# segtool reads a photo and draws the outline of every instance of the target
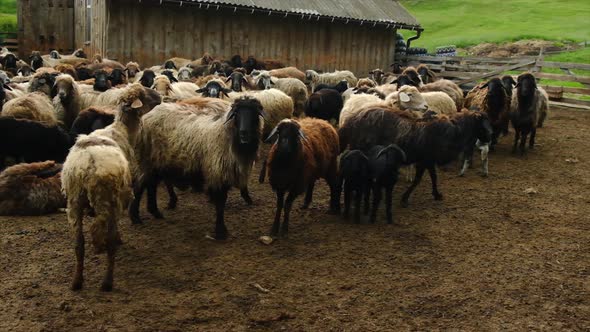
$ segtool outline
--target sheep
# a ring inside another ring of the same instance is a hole
[[[128,84],[128,80],[124,70],[122,69],[117,68],[112,70],[109,74],[108,79],[111,84],[111,86],[124,86]]]
[[[181,67],[178,71],[178,80],[181,82],[192,82],[193,77],[191,68],[185,67]]]
[[[0,83],[7,84],[11,82],[11,79],[5,71],[0,70]]]
[[[66,204],[65,198],[61,192],[61,176],[60,178],[61,165],[57,164],[53,161],[47,161],[36,163],[15,165],[4,170],[0,175],[0,215],[17,215],[21,216],[28,215],[42,215],[56,212],[61,208],[65,208]]]
[[[394,92],[397,91],[397,87],[396,84],[383,84],[385,85],[381,85],[374,88],[374,91],[381,95],[385,96],[389,95]]]
[[[85,65],[83,64],[76,67],[75,67],[77,79],[80,81],[83,81],[88,80],[94,77],[94,73]]]
[[[463,92],[459,86],[453,82],[445,79],[441,79],[434,82],[430,83],[424,85],[419,88],[421,92],[431,92],[440,91],[445,93],[451,97],[454,102],[456,106],[456,111],[460,112],[463,107]]]
[[[355,87],[360,89],[365,87],[368,88],[375,88],[377,85],[376,81],[372,80],[374,79],[367,78],[363,78],[359,79]]]
[[[54,67],[54,69],[57,71],[63,74],[67,74],[73,77],[77,80],[77,74],[76,70],[72,65],[66,64],[59,64]]]
[[[128,79],[133,83],[135,82],[134,79],[136,76],[141,70],[141,69],[138,63],[136,62],[128,62],[125,66],[124,70],[127,75]]]
[[[338,91],[341,94],[346,91],[349,87],[348,83],[346,80],[342,80],[337,84],[332,86],[325,84],[320,84],[316,85],[314,90],[313,91],[313,92],[317,92],[323,89],[330,89]]]
[[[15,88],[14,89],[10,86],[6,84],[0,83],[0,113],[3,108],[5,102],[25,95],[25,92]]]
[[[424,85],[424,82],[423,82],[421,77],[416,68],[412,66],[409,66],[403,70],[402,75],[404,75],[408,77],[417,87]]]
[[[339,188],[343,188],[344,194],[344,210],[343,215],[345,219],[349,219],[350,215],[351,200],[354,193],[354,219],[355,223],[360,223],[361,199],[369,195],[369,185],[369,159],[361,150],[350,150],[343,153],[340,158],[339,167]]]
[[[525,155],[525,148],[527,137],[530,132],[529,150],[534,148],[537,127],[541,127],[546,116],[548,107],[548,97],[537,87],[536,80],[533,74],[527,72],[519,75],[517,79],[516,90],[512,97],[510,114],[510,118],[512,125],[515,130],[515,135],[512,153],[516,153],[518,143],[520,138],[520,151],[521,155]]]
[[[31,68],[34,70],[36,70],[40,68],[45,66],[45,64],[40,52],[38,51],[32,51],[31,55],[29,57]]]
[[[428,66],[424,64],[420,64],[416,69],[418,73],[423,84],[427,84],[439,80],[436,74],[432,70],[428,68]]]
[[[14,54],[11,52],[6,52],[8,53],[4,53],[0,54],[0,63],[5,71],[11,71],[13,75],[16,73],[17,67],[18,57]]]
[[[416,87],[406,85],[401,87],[396,93],[393,93],[386,98],[386,103],[395,104],[402,110],[407,110],[424,113],[428,110],[430,110],[438,114],[452,115],[456,113],[456,107],[452,99],[446,94],[442,92],[425,92],[421,93]],[[423,117],[420,113],[418,116]]]
[[[501,77],[502,85],[504,86],[507,96],[508,94],[509,100],[510,101],[511,100],[513,91],[513,87],[517,84],[513,77],[510,75],[505,75]]]
[[[69,135],[60,127],[56,125],[50,126],[34,121],[22,119],[17,119],[9,117],[0,117],[0,169],[4,167],[4,159],[9,156],[18,160],[22,159],[26,162],[33,162],[49,160],[53,160],[57,162],[63,162],[67,155],[72,143]]]
[[[95,81],[93,85],[93,88],[95,91],[104,92],[112,88],[112,85],[109,79],[110,76],[108,72],[104,70],[100,69],[100,70],[95,71],[94,76]]]
[[[92,62],[87,59],[87,55],[85,53],[82,49],[77,49],[70,55],[61,55],[55,50],[51,52],[49,57],[44,57],[44,60],[48,63],[50,67],[54,67],[56,65],[61,63],[64,64],[70,64],[76,67],[81,64],[89,64]],[[53,54],[53,56],[50,55]]]
[[[62,124],[65,129],[69,131],[80,110],[81,100],[79,87],[72,76],[65,74],[57,77],[53,90],[52,95],[56,95],[53,100],[53,105],[56,115],[58,121]]]
[[[24,77],[28,77],[32,76],[35,72],[30,65],[26,63],[21,60],[19,60],[19,67],[16,73],[16,76]]]
[[[101,129],[106,127],[113,123],[115,118],[115,109],[107,107],[90,107],[79,112],[70,129],[70,135],[73,139],[83,134],[87,135],[98,129]]]
[[[244,63],[244,67],[249,75],[254,70],[265,70],[278,69],[284,67],[284,66],[276,61],[269,61],[271,62],[257,60],[254,56],[250,55]]]
[[[397,144],[406,154],[407,159],[405,164],[416,164],[416,175],[411,185],[402,196],[402,206],[407,207],[410,195],[420,182],[425,170],[428,170],[432,181],[432,193],[435,200],[442,200],[443,196],[438,189],[436,170],[436,165],[443,165],[452,161],[462,152],[473,147],[477,138],[483,143],[490,143],[492,130],[486,113],[465,111],[455,114],[451,117],[440,115],[431,120],[417,121],[413,115],[408,112],[389,106],[367,107],[353,115],[340,127],[339,132],[341,151],[348,146],[352,150],[356,149],[367,150],[376,145],[384,145]]]
[[[49,126],[54,126],[58,124],[58,120],[55,113],[51,100],[44,94],[39,92],[34,92],[12,99],[5,104],[0,115],[3,117],[11,117],[17,119],[26,119],[39,122]]]
[[[310,95],[306,107],[305,115],[312,117],[322,119],[327,121],[334,120],[338,123],[341,111],[343,107],[343,99],[338,91],[331,89],[323,89]]]
[[[154,84],[152,89],[156,90],[160,95],[176,99],[177,100],[181,100],[199,96],[199,92],[195,92],[200,88],[196,84],[187,82],[171,83],[168,77],[163,75],[155,77]]]
[[[257,156],[264,122],[259,119],[266,116],[261,103],[257,100],[248,96],[243,96],[230,104],[222,100],[209,98],[195,98],[190,103],[162,104],[143,117],[141,135],[136,148],[140,162],[140,179],[134,186],[135,199],[130,207],[130,217],[133,223],[141,223],[139,216],[139,203],[144,189],[148,188],[148,210],[156,217],[162,216],[158,209],[155,194],[158,179],[187,182],[197,187],[205,187],[216,208],[215,238],[219,240],[227,239],[228,233],[224,220],[224,210],[228,192],[231,187],[246,188],[253,164]]]
[[[265,117],[264,122],[263,134],[266,137],[277,124],[284,119],[292,118],[294,111],[294,104],[292,99],[285,93],[277,89],[267,89],[269,90],[253,91],[249,91],[241,93],[237,93],[233,92],[229,94],[230,99],[235,100],[243,96],[249,96],[258,100],[262,105],[267,116]]]
[[[274,77],[279,78],[294,78],[299,80],[302,82],[306,81],[305,80],[305,73],[304,73],[295,67],[284,67],[286,68],[274,69],[269,71],[269,74]]]
[[[203,65],[209,65],[215,59],[208,53],[204,53],[202,57],[193,61],[192,61],[187,65],[185,66],[192,67]]]
[[[338,71],[331,73],[327,73],[319,74],[313,70],[308,70],[305,72],[306,78],[306,82],[310,83],[311,91],[315,91],[315,87],[320,84],[335,85],[339,83],[343,80],[346,80],[350,86],[356,86],[358,80],[351,71]]]
[[[226,83],[232,82],[231,83],[231,87],[234,92],[241,92],[243,91],[243,87],[244,85],[248,86],[249,84],[243,73],[234,71],[234,72],[229,75],[226,81]]]
[[[48,96],[51,96],[51,91],[54,85],[56,76],[60,73],[51,68],[47,68],[47,71],[38,70],[36,74],[33,77],[28,86],[27,92],[41,92]]]
[[[81,102],[80,109],[85,109],[92,106],[103,106],[107,107],[109,106],[113,107],[117,106],[118,102],[122,95],[126,94],[128,90],[136,87],[140,83],[135,83],[123,88],[113,88],[101,93],[96,91],[83,91],[80,96],[81,98]],[[145,91],[146,99],[144,102],[150,109],[161,103],[163,98],[154,90],[144,87],[143,90]]]
[[[167,59],[164,66],[165,68],[167,63],[170,68],[172,68],[177,69],[183,67],[185,67],[190,64],[193,60],[177,57],[172,57],[174,58]]]
[[[307,209],[311,204],[315,182],[321,178],[326,180],[330,188],[330,213],[335,214],[340,210],[338,193],[337,160],[339,152],[339,143],[337,131],[326,121],[308,118],[299,121],[287,119],[283,120],[273,129],[267,141],[274,143],[270,150],[267,162],[268,175],[270,184],[277,197],[277,208],[273,225],[270,232],[272,236],[278,235],[280,230],[281,235],[287,236],[288,232],[290,212],[294,200],[305,191],[303,209]],[[284,218],[281,226],[280,221],[283,208],[284,208]],[[283,197],[288,192],[287,198]]]
[[[490,150],[493,151],[498,141],[499,134],[507,135],[508,130],[510,105],[510,101],[502,81],[498,78],[492,78],[484,84],[477,86],[468,93],[464,102],[464,107],[468,109],[476,109],[488,114],[493,129],[492,142],[491,140]]]
[[[272,78],[268,71],[264,70],[258,73],[254,79],[254,84],[256,88],[262,90],[266,89],[270,89],[272,84]]]
[[[300,116],[304,114],[308,97],[308,92],[307,88],[304,83],[300,80],[295,78],[281,78],[271,83],[274,88],[279,90],[290,96],[293,101],[294,105],[294,110],[293,114],[296,116]]]
[[[149,69],[147,69],[143,71],[138,73],[135,78],[135,82],[139,82],[140,83],[145,87],[149,88],[153,86],[154,80],[156,76],[156,74],[153,70]]]
[[[384,188],[385,193],[386,219],[388,224],[393,224],[392,206],[393,190],[398,179],[400,166],[406,162],[406,154],[400,147],[395,144],[390,144],[389,146],[377,145],[371,147],[367,152],[368,158],[370,188],[373,198],[369,220],[371,223],[375,223],[376,219],[377,210],[381,200],[381,193]],[[365,198],[366,203],[369,199],[369,194]]]
[[[224,95],[229,98],[228,92],[229,94],[233,91],[227,88],[224,82],[220,79],[214,78],[206,83],[202,88],[195,91],[201,93],[203,97],[221,98],[223,94]]]
[[[369,78],[375,82],[376,82],[379,84],[381,84],[381,82],[385,74],[385,73],[382,69],[378,68],[375,69],[369,72]]]
[[[338,124],[341,128],[344,124],[351,116],[367,107],[371,107],[380,105],[384,106],[385,105],[383,100],[376,96],[371,94],[353,94],[344,104],[340,116]]]
[[[100,54],[95,54],[93,58],[93,63],[89,65],[90,70],[109,69],[118,69],[122,70],[126,69],[124,65],[117,61],[103,58]]]

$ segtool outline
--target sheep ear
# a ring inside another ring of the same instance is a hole
[[[204,88],[201,88],[195,91],[195,92],[199,93],[203,93],[203,92],[207,91],[206,87],[202,87]]]
[[[489,86],[489,82],[486,82],[485,84],[481,86],[481,89],[486,88]]]
[[[510,82],[512,85],[516,85],[517,84],[513,77],[511,75],[510,78]]]
[[[408,94],[404,92],[400,92],[399,97],[402,102],[409,102],[410,100],[410,98]]]
[[[390,84],[394,85],[392,84],[397,84],[398,82],[398,80],[396,79],[390,83]]]
[[[143,105],[142,101],[140,99],[136,99],[131,105],[131,108],[134,109],[138,109],[142,107]]]
[[[172,77],[171,81],[172,79],[172,82],[178,82],[178,80],[174,77]]]
[[[275,126],[267,138],[266,137],[265,143],[274,143],[275,139],[278,138],[278,126],[279,125]]]
[[[234,109],[232,108],[228,114],[225,122],[223,123],[226,124],[232,120],[236,115],[236,109]]]
[[[298,133],[299,137],[303,140],[308,141],[308,139],[304,132],[300,129],[299,128]]]
[[[231,76],[227,78],[225,82],[227,83],[231,81],[230,80],[233,78]]]
[[[268,119],[268,116],[266,112],[261,108],[260,108],[257,110],[260,117],[261,116],[264,120]]]
[[[247,79],[246,78],[242,76],[242,79],[243,83],[247,85],[248,84],[249,84]]]
[[[4,89],[12,91],[13,89],[9,86],[7,84],[3,84]]]

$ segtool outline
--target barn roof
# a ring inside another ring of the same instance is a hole
[[[302,18],[313,19],[325,18],[332,19],[357,21],[370,24],[389,25],[398,25],[399,28],[412,29],[420,29],[419,23],[398,1],[392,0],[183,0],[163,0],[164,2],[180,5],[192,5],[214,7],[218,6],[226,8],[241,9],[251,9],[253,10],[274,12],[273,14],[285,13],[287,15],[301,15]]]

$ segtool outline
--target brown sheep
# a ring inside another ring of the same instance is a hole
[[[280,228],[281,235],[286,236],[288,232],[290,211],[294,200],[302,193],[306,193],[303,206],[304,210],[311,204],[315,182],[322,177],[327,181],[331,191],[330,208],[330,213],[339,213],[339,203],[337,171],[337,159],[339,152],[339,141],[337,132],[328,122],[316,119],[307,118],[299,121],[287,119],[280,122],[274,129],[267,140],[274,143],[269,152],[267,163],[268,175],[270,184],[277,197],[277,208],[273,225],[271,229],[271,235],[277,236]],[[284,208],[284,219],[282,225],[280,221],[283,208]],[[284,196],[288,192],[286,200]]]
[[[303,82],[305,81],[305,73],[301,71],[295,67],[284,67],[286,68],[274,69],[269,71],[269,74],[274,77],[279,78],[294,78],[298,79]]]
[[[76,69],[72,65],[68,64],[59,64],[54,67],[54,69],[57,71],[63,74],[67,74],[74,78],[76,80],[78,80]]]
[[[46,161],[37,163],[25,164],[19,164],[8,168],[0,174],[0,215],[41,215],[55,212],[66,206],[66,200],[61,191],[61,175],[60,177],[61,165],[51,161]]]

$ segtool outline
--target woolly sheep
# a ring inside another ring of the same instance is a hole
[[[306,82],[310,83],[311,91],[315,91],[315,87],[320,84],[326,84],[332,86],[338,84],[340,81],[345,80],[348,82],[349,86],[356,86],[358,80],[351,71],[335,71],[337,72],[319,74],[313,70],[308,70],[305,72],[306,78]]]
[[[306,105],[308,98],[308,92],[307,88],[304,83],[300,80],[295,78],[281,78],[276,80],[272,83],[274,88],[279,90],[290,96],[294,103],[294,116],[300,116],[304,114]]]
[[[452,99],[446,94],[442,92],[425,92],[421,93],[416,87],[406,85],[402,87],[398,91],[387,96],[386,103],[395,104],[402,110],[409,110],[423,113],[429,110],[439,114],[452,115],[456,113],[456,107]]]
[[[350,97],[344,104],[341,112],[339,121],[338,126],[342,127],[349,117],[356,113],[361,111],[365,108],[370,107],[381,105],[385,105],[383,100],[378,97],[374,95],[368,94],[355,94]]]
[[[19,164],[8,168],[0,174],[0,215],[41,215],[55,212],[66,206],[66,200],[61,191],[61,176],[60,178],[61,165],[57,164],[53,161],[47,161],[43,162],[26,164]]]
[[[81,92],[81,101],[80,108],[83,109],[94,106],[107,106],[116,107],[120,98],[127,93],[127,90],[140,84],[139,83],[135,83],[124,88],[116,88],[110,89],[104,92],[90,91]],[[161,97],[155,90],[143,87],[148,100],[145,103],[150,109],[161,103]]]
[[[69,131],[80,110],[81,99],[80,96],[80,91],[78,85],[70,75],[65,74],[57,77],[54,87],[54,95],[53,104],[58,122],[63,124],[64,128]]]
[[[139,204],[143,190],[148,189],[148,210],[157,217],[161,217],[157,204],[155,194],[158,179],[172,179],[177,182],[181,180],[195,186],[199,183],[206,187],[212,201],[216,207],[216,216],[215,239],[226,239],[228,235],[224,220],[224,210],[228,191],[231,187],[246,188],[254,161],[257,157],[264,122],[259,119],[265,116],[262,105],[259,101],[248,96],[244,96],[235,100],[232,105],[222,100],[209,98],[195,98],[184,103],[172,104],[162,104],[143,117],[141,135],[137,145],[138,157],[140,161],[140,180],[135,187],[135,198],[130,208],[130,218],[135,223],[141,223],[139,216]],[[173,174],[165,172],[172,169],[178,170]]]
[[[284,67],[286,68],[274,69],[269,71],[269,74],[274,77],[279,78],[293,78],[299,80],[302,82],[306,81],[305,80],[305,73],[304,73],[297,68],[295,67]]]
[[[33,92],[13,99],[7,102],[4,106],[0,115],[3,117],[11,117],[17,119],[26,119],[39,122],[49,126],[54,126],[58,124],[58,120],[55,113],[51,100],[44,94],[39,92]]]
[[[161,75],[155,78],[154,83],[152,89],[156,90],[160,95],[172,98],[179,100],[187,99],[199,96],[199,93],[196,91],[200,88],[196,84],[192,83],[186,82],[171,83],[168,77]]]
[[[243,96],[249,96],[258,100],[262,105],[267,116],[264,121],[264,126],[263,133],[265,137],[269,134],[274,127],[282,120],[292,118],[294,111],[294,106],[293,99],[283,92],[277,89],[268,89],[270,90],[253,91],[249,91],[241,93],[237,93],[233,92],[229,94],[231,100],[236,100]]]
[[[326,180],[330,188],[330,213],[337,214],[340,210],[338,193],[337,160],[339,152],[339,141],[337,132],[328,122],[316,119],[307,118],[299,121],[287,119],[281,121],[273,130],[267,141],[274,142],[270,150],[267,162],[268,175],[270,184],[277,197],[277,209],[270,234],[274,236],[278,235],[280,230],[281,235],[286,236],[288,232],[290,212],[294,200],[300,195],[305,192],[303,208],[307,209],[311,204],[315,182],[321,178]],[[284,207],[284,218],[281,225],[281,213]],[[287,198],[283,197],[288,192]]]

